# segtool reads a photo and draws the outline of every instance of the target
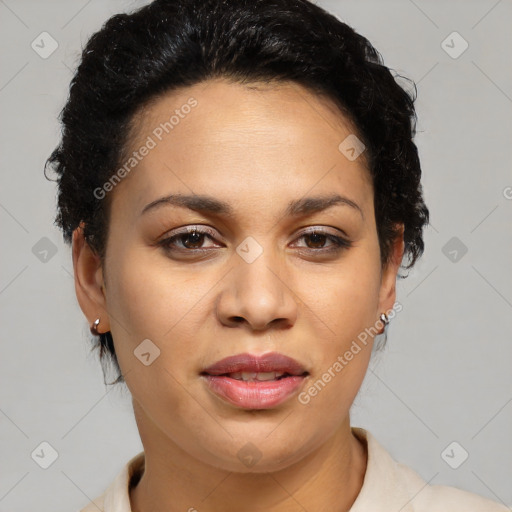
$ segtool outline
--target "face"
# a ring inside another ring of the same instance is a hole
[[[238,452],[251,441],[262,457],[252,471],[270,471],[288,466],[311,453],[348,421],[349,410],[365,374],[373,345],[371,336],[355,351],[353,343],[364,330],[377,326],[380,314],[394,307],[396,275],[403,247],[397,241],[394,260],[382,269],[374,214],[372,182],[362,156],[349,160],[338,147],[355,130],[332,104],[295,84],[245,86],[218,79],[182,89],[155,100],[137,117],[129,152],[137,151],[120,182],[113,186],[109,235],[104,269],[76,233],[74,251],[77,296],[90,323],[101,314],[100,332],[111,330],[118,360],[132,395],[142,440],[157,439],[162,450],[178,449],[197,460],[230,471],[248,471]],[[261,356],[276,353],[295,359],[301,369],[298,376],[262,375],[273,380],[262,384],[239,381],[240,375],[209,378],[203,371],[225,357],[243,354]]]

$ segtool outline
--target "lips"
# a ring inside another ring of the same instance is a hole
[[[273,352],[258,356],[247,354],[240,354],[223,359],[205,369],[201,374],[209,390],[215,395],[225,401],[240,408],[249,409],[267,409],[275,407],[286,401],[300,389],[309,373],[295,360],[282,354]]]
[[[300,376],[308,373],[302,365],[295,360],[287,356],[274,352],[258,356],[246,353],[231,356],[221,360],[203,370],[202,375],[206,374],[214,376],[227,375],[244,380],[255,380],[247,378],[249,374],[258,374],[264,378],[258,380],[269,380],[269,376],[260,374],[270,374],[275,372],[279,378],[287,374],[293,376]]]

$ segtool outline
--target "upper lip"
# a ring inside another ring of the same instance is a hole
[[[281,372],[296,376],[308,373],[302,365],[292,358],[276,352],[271,352],[261,355],[254,355],[247,353],[237,354],[223,359],[204,369],[202,373],[217,376],[225,374],[240,372],[254,372],[258,373],[271,372]]]

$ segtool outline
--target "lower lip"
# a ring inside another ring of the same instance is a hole
[[[217,395],[228,402],[239,407],[249,409],[265,409],[277,406],[284,402],[293,395],[305,380],[305,376],[292,376],[272,381],[254,381],[250,382],[235,379],[225,376],[219,376],[205,375],[206,382],[211,390]]]

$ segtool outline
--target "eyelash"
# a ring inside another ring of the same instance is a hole
[[[335,254],[352,247],[352,242],[347,239],[329,233],[321,229],[313,228],[301,234],[298,239],[309,236],[316,235],[325,236],[327,240],[331,241],[334,245],[328,248],[319,248],[299,247],[300,251],[319,254]],[[214,231],[207,228],[199,229],[195,227],[187,227],[186,231],[182,231],[162,240],[158,244],[168,253],[177,251],[191,254],[208,251],[212,248],[189,249],[184,247],[174,248],[170,246],[181,237],[193,234],[204,235],[214,241],[215,237]]]

